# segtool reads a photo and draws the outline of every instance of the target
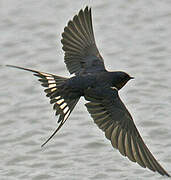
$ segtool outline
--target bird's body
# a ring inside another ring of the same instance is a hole
[[[91,87],[91,88],[98,87],[116,87],[118,90],[122,88],[122,86],[124,86],[128,80],[132,79],[133,78],[123,72],[119,72],[119,71],[114,72],[102,71],[104,72],[94,73],[87,73],[79,75],[73,77],[68,79],[64,84],[64,87],[72,90],[72,89],[80,91],[82,96],[84,96],[84,91]],[[123,78],[123,79],[121,78],[122,76]]]
[[[63,77],[30,69],[9,65],[8,66],[17,68],[29,71],[39,78],[39,80],[46,89],[45,90],[46,96],[50,98],[50,103],[53,104],[53,108],[59,116],[58,122],[60,123],[55,131],[43,145],[45,145],[56,133],[66,121],[82,95],[88,102],[85,105],[87,109],[94,121],[101,130],[104,131],[106,138],[110,140],[113,147],[119,150],[121,154],[128,157],[130,161],[136,162],[143,167],[148,167],[150,170],[159,172],[162,175],[170,176],[157,161],[147,147],[140,135],[135,125],[132,117],[120,98],[118,92],[132,77],[125,72],[119,71],[110,72],[105,69],[104,61],[97,48],[95,41],[93,30],[91,13],[91,9],[87,7],[85,9],[79,11],[78,15],[74,16],[73,20],[69,21],[62,34],[62,39],[63,49],[65,53],[64,59],[67,68],[71,74],[75,74],[75,76],[68,78]]]

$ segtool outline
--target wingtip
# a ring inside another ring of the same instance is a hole
[[[82,9],[84,10],[80,9],[83,11],[91,11],[91,9],[92,7],[88,5],[86,5],[85,8]]]
[[[164,171],[163,175],[167,177],[171,178],[170,174],[164,169],[163,169]]]
[[[164,175],[168,177],[171,178],[170,174],[167,173],[168,174]]]

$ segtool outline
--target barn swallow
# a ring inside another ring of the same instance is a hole
[[[87,109],[94,121],[101,130],[104,131],[106,138],[110,140],[113,147],[119,150],[119,151],[123,156],[127,156],[129,160],[136,162],[145,169],[146,167],[155,172],[156,171],[162,175],[170,176],[158,162],[149,150],[139,133],[135,125],[132,117],[120,98],[118,92],[129,80],[134,79],[130,75],[122,71],[116,71],[110,72],[106,70],[103,59],[96,45],[93,29],[92,21],[91,8],[87,7],[83,10],[81,9],[78,14],[74,16],[72,20],[69,21],[62,34],[62,38],[61,42],[63,46],[64,54],[64,61],[69,72],[75,76],[68,78],[59,76],[52,74],[16,66],[10,65],[6,65],[8,66],[21,69],[32,72],[34,75],[38,77],[41,84],[45,89],[46,96],[50,98],[50,103],[53,104],[53,108],[59,116],[58,123],[60,123],[58,127],[42,146],[44,146],[58,131],[66,121],[82,95],[88,102],[85,105]]]

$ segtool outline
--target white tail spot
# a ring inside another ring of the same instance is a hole
[[[51,83],[55,83],[55,80],[48,80],[49,85]]]
[[[70,113],[70,111],[68,111],[68,112],[64,117],[64,123],[65,121],[68,117]]]
[[[62,109],[66,106],[68,105],[64,102],[61,106],[60,104],[60,108]]]
[[[47,80],[53,80],[55,79],[51,76],[46,77]]]
[[[63,109],[64,115],[69,109],[69,107],[67,105],[64,110]]]
[[[62,96],[58,96],[54,98],[57,100],[61,98],[61,97]]]
[[[49,84],[48,87],[51,88],[56,87],[56,84]]]
[[[61,99],[57,101],[57,105],[58,103],[60,105],[63,101],[64,103],[64,99]]]
[[[57,88],[54,88],[50,90],[52,91],[50,92],[54,92]]]
[[[52,76],[46,73],[41,72],[39,73],[45,76],[46,76],[50,77]],[[46,77],[46,78],[47,78],[48,77]]]

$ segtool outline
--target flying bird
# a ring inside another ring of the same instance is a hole
[[[113,147],[119,150],[119,151],[123,156],[127,156],[129,160],[136,162],[145,169],[146,167],[155,172],[156,171],[162,175],[170,176],[162,166],[157,161],[144,142],[135,125],[132,117],[120,98],[118,92],[129,80],[134,78],[125,72],[117,71],[110,72],[105,69],[104,61],[96,45],[93,29],[91,9],[87,6],[76,15],[69,21],[62,34],[62,38],[61,42],[63,46],[64,54],[64,61],[69,72],[75,76],[68,78],[48,73],[11,65],[6,65],[8,66],[21,69],[32,72],[36,76],[38,77],[41,84],[45,89],[46,96],[50,98],[50,103],[53,104],[53,108],[59,116],[58,121],[59,125],[55,131],[42,146],[43,146],[54,136],[67,120],[81,96],[82,96],[88,101],[85,105],[87,109],[94,121],[101,130],[104,131],[106,138],[110,140]]]

